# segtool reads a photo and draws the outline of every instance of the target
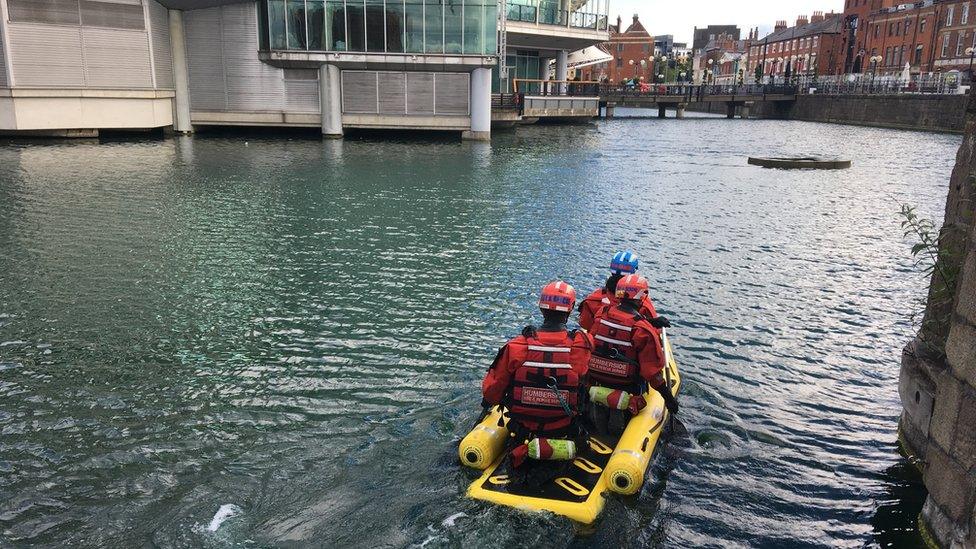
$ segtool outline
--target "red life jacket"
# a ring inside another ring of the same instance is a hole
[[[570,361],[575,339],[575,332],[568,332],[560,344],[543,343],[534,335],[526,336],[527,349],[526,358],[516,369],[507,399],[507,406],[510,418],[518,423],[532,434],[543,436],[555,436],[574,435],[570,429],[580,412],[580,395],[582,391],[582,381]]]
[[[639,330],[647,330],[654,334],[654,329],[644,317],[636,313],[625,312],[618,307],[606,306],[598,313],[591,331],[594,338],[596,347],[589,363],[590,384],[626,391],[632,394],[642,394],[645,390],[646,383],[641,376],[637,350],[633,345],[633,334]]]

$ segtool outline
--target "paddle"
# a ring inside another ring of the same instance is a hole
[[[665,366],[664,370],[667,390],[671,391],[672,386],[671,371],[671,361],[669,341],[666,328],[661,328],[661,342],[664,354]],[[672,433],[680,436],[684,436],[688,434],[688,430],[680,420],[673,414],[668,411],[670,425]]]

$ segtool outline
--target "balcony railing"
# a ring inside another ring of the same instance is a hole
[[[524,4],[508,3],[506,14],[508,21],[533,23],[544,25],[551,25],[582,29],[591,29],[599,31],[607,30],[609,19],[606,13],[576,10],[576,11],[558,9],[558,5],[545,2],[533,2]],[[585,7],[589,4],[585,4],[581,7]]]

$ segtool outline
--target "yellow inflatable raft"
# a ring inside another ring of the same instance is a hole
[[[652,389],[646,394],[647,406],[631,420],[618,440],[606,435],[590,436],[587,448],[578,449],[577,457],[570,466],[562,466],[554,477],[541,482],[513,483],[504,449],[509,433],[504,424],[500,407],[495,409],[463,439],[459,447],[459,457],[464,465],[484,472],[468,489],[468,497],[531,512],[549,512],[564,516],[583,524],[594,523],[604,508],[606,493],[611,492],[626,495],[636,494],[642,486],[646,472],[668,416],[663,397]],[[666,375],[673,394],[677,396],[681,384],[680,377],[666,333],[662,336],[668,365]]]

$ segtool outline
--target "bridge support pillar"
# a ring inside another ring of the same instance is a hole
[[[615,103],[607,103],[605,109],[605,118],[610,119],[614,118]]]
[[[659,104],[658,107],[658,118],[662,119],[666,118],[666,106],[664,105]]]
[[[686,104],[682,103],[677,105],[676,116],[676,118],[681,119],[685,118],[685,114]]]
[[[727,118],[730,119],[734,119],[735,117],[736,110],[736,106],[734,102],[730,102],[728,103],[727,104]]]
[[[752,108],[754,104],[753,102],[745,102],[742,106],[740,110],[740,115],[742,119],[746,119],[750,118]]]

